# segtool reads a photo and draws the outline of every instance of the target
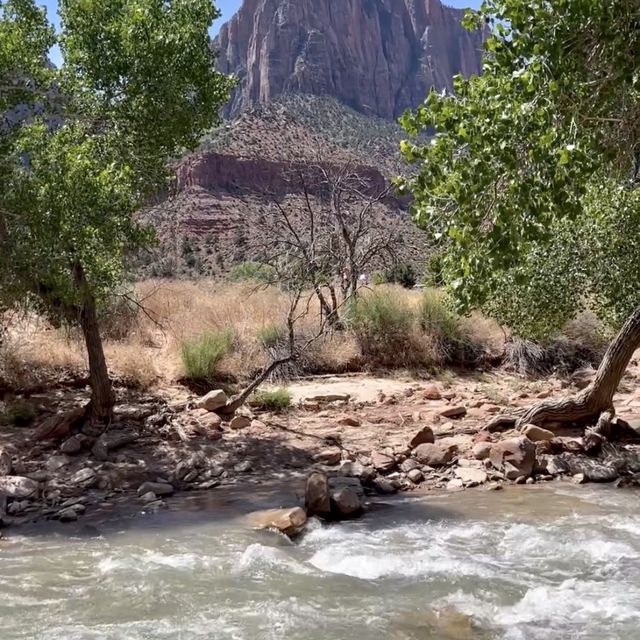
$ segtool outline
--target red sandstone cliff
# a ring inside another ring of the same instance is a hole
[[[391,118],[420,103],[430,87],[452,89],[452,77],[459,72],[468,75],[480,72],[482,33],[468,33],[459,24],[464,12],[441,5],[440,0],[244,0],[239,12],[221,29],[216,45],[220,53],[219,66],[222,71],[235,74],[240,81],[227,111],[232,114],[251,105],[268,102],[285,93],[303,93],[331,96],[361,112]]]

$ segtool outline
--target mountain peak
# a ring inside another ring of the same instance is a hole
[[[459,25],[464,11],[447,7],[438,0],[244,0],[240,10],[222,27],[216,42],[219,53],[219,67],[223,72],[235,74],[239,82],[227,110],[234,115],[246,107],[269,102],[282,95],[300,93],[330,96],[360,112],[390,119],[421,102],[430,88],[452,90],[452,77],[459,73],[470,75],[480,72],[482,33],[468,33]]]

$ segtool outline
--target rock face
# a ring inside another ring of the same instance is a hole
[[[459,73],[466,75],[479,73],[483,33],[468,33],[460,24],[464,11],[446,7],[438,0],[244,0],[241,8],[229,22],[222,27],[214,46],[219,50],[218,66],[221,71],[235,74],[239,82],[228,109],[232,115],[249,106],[268,102],[288,92],[331,96],[360,112],[387,118],[398,117],[406,108],[418,106],[431,87],[452,90],[452,77]]]

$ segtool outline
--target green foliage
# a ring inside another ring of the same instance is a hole
[[[391,284],[398,284],[405,288],[410,289],[416,285],[417,281],[417,275],[415,269],[411,264],[403,263],[397,263],[384,272],[384,281]]]
[[[637,301],[637,225],[640,203],[632,176],[640,138],[637,123],[640,119],[640,31],[637,26],[637,0],[553,0],[486,0],[478,13],[467,15],[468,26],[486,25],[493,31],[487,42],[482,76],[455,80],[456,95],[429,94],[424,104],[401,120],[410,136],[427,129],[436,132],[429,146],[414,140],[402,143],[403,157],[417,166],[416,176],[402,182],[402,188],[413,194],[413,216],[440,246],[444,278],[462,309],[482,307],[523,335],[537,337],[548,335],[585,305],[609,310],[619,321]]]
[[[252,281],[260,283],[272,283],[274,280],[274,269],[269,265],[263,263],[253,262],[243,262],[234,266],[231,271],[231,279],[239,281]]]
[[[183,0],[167,3],[150,0],[60,0],[61,30],[55,35],[42,9],[36,9],[32,0],[10,0],[0,3],[0,85],[13,90],[0,92],[0,113],[11,113],[10,125],[0,129],[0,297],[8,301],[24,299],[25,295],[36,295],[70,319],[89,296],[103,301],[122,279],[124,254],[151,241],[152,233],[135,222],[134,213],[168,182],[168,161],[186,148],[195,147],[201,134],[216,121],[218,108],[226,99],[231,81],[213,70],[214,60],[207,29],[218,13],[209,0]],[[58,70],[47,64],[47,52],[55,42],[61,46],[64,61]]]
[[[37,415],[33,405],[26,402],[17,402],[9,406],[4,412],[0,413],[0,426],[27,426],[33,422]]]
[[[289,408],[292,403],[292,395],[287,389],[283,387],[271,390],[260,390],[253,394],[249,401],[249,405],[258,410],[269,411],[283,411]]]
[[[269,324],[261,328],[258,333],[258,340],[262,346],[268,349],[280,345],[286,341],[288,337],[288,331],[287,327],[283,325]]]
[[[412,350],[411,336],[414,326],[414,314],[411,308],[395,296],[392,290],[386,289],[378,289],[370,294],[359,297],[355,302],[351,304],[347,312],[348,321],[355,334],[364,357],[380,364],[393,366],[405,363],[408,355]]]
[[[230,329],[215,331],[210,331],[194,339],[182,341],[180,350],[184,373],[186,378],[191,380],[214,381],[218,372],[219,364],[231,348],[234,336]]]

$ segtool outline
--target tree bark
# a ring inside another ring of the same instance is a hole
[[[607,414],[609,420],[614,415],[613,398],[634,353],[640,346],[640,305],[626,321],[622,328],[607,350],[592,384],[579,394],[573,397],[541,402],[528,410],[520,420],[520,424],[533,424],[542,425],[549,422],[596,424],[600,419],[601,414]],[[604,419],[601,423],[604,430],[608,421]]]
[[[79,320],[85,341],[88,356],[90,385],[92,392],[91,400],[87,408],[88,417],[93,421],[106,422],[110,421],[115,401],[111,380],[108,372],[98,320],[95,296],[91,292],[82,267],[78,264],[76,268],[76,284],[80,288],[82,301]]]

